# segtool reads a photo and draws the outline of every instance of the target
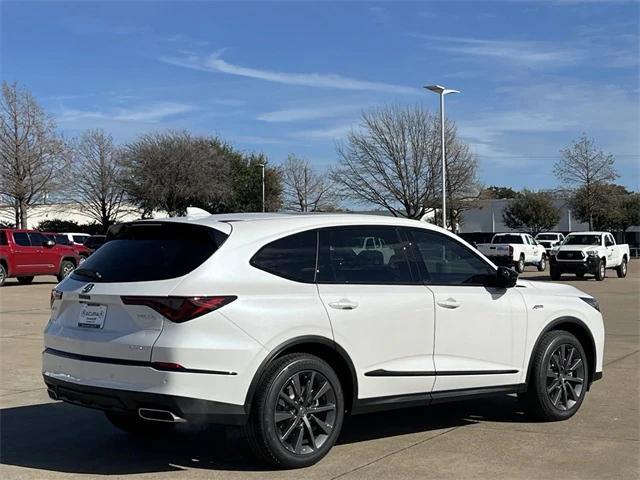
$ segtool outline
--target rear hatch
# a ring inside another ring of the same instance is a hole
[[[69,354],[147,362],[151,360],[151,350],[162,330],[165,317],[155,309],[133,299],[158,299],[166,302],[175,288],[187,274],[199,267],[215,252],[226,239],[230,230],[228,224],[221,223],[219,229],[206,226],[174,222],[135,222],[121,225],[111,231],[108,241],[56,288],[52,295],[52,316],[45,332],[45,347]]]

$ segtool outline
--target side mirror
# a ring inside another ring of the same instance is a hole
[[[43,246],[47,248],[51,248],[55,246],[56,245],[55,241],[51,240],[46,240],[43,244]]]
[[[518,278],[518,274],[515,270],[503,266],[499,266],[496,272],[496,286],[500,288],[510,288],[515,286]]]

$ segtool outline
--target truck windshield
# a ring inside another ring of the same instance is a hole
[[[522,237],[519,235],[498,235],[493,238],[491,244],[524,244]]]
[[[588,234],[586,235],[568,235],[563,244],[566,245],[601,245],[601,235]]]

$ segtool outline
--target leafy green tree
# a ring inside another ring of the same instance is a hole
[[[484,197],[487,197],[493,199],[511,199],[516,198],[517,192],[510,187],[495,186],[491,186],[484,189],[482,193]]]
[[[217,209],[226,204],[230,195],[231,161],[237,155],[227,145],[217,138],[193,136],[186,131],[180,132],[169,131],[144,135],[126,146],[122,161],[123,175],[122,185],[129,199],[147,215],[157,210],[163,210],[172,216],[185,214],[187,207],[192,206],[207,209]]]
[[[504,209],[502,214],[504,225],[516,230],[525,230],[532,234],[552,229],[560,220],[560,210],[554,206],[552,196],[546,192],[534,192],[526,189],[517,194],[516,198]]]
[[[282,184],[280,172],[276,167],[272,167],[264,154],[250,154],[246,156],[240,155],[231,159],[231,195],[230,200],[224,207],[222,211],[237,212],[262,212],[262,164],[265,164],[265,210],[269,212],[278,211],[282,205]]]
[[[640,224],[640,194],[629,192],[624,186],[612,184],[599,184],[592,187],[588,194],[586,187],[576,190],[570,202],[574,216],[582,222],[587,222],[591,215],[592,221],[592,228],[599,230],[618,230],[625,232],[630,226]],[[590,211],[589,209],[590,202],[594,202]]]

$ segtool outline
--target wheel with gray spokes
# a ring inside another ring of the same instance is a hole
[[[61,264],[59,273],[57,276],[58,281],[62,281],[65,278],[72,273],[75,268],[75,264],[72,262],[68,260],[63,260]]]
[[[546,269],[547,264],[546,255],[543,254],[540,261],[537,266],[538,271],[545,271]]]
[[[557,408],[564,411],[569,410],[575,405],[582,395],[585,387],[585,377],[584,362],[576,347],[570,344],[562,344],[552,353],[549,359],[547,371],[547,393],[552,404]]]
[[[622,278],[626,277],[627,273],[628,265],[626,255],[622,260],[620,265],[617,268],[617,277]]]
[[[586,394],[589,380],[588,361],[580,341],[571,333],[560,330],[548,332],[541,338],[532,358],[532,368],[525,398],[529,413],[540,419],[549,421],[564,420],[574,415],[581,405]]]
[[[260,381],[253,401],[248,424],[245,431],[250,447],[257,456],[278,467],[291,468],[305,467],[314,464],[327,454],[334,444],[340,432],[344,415],[344,402],[341,384],[333,369],[323,360],[310,354],[296,353],[277,359],[267,368]]]

